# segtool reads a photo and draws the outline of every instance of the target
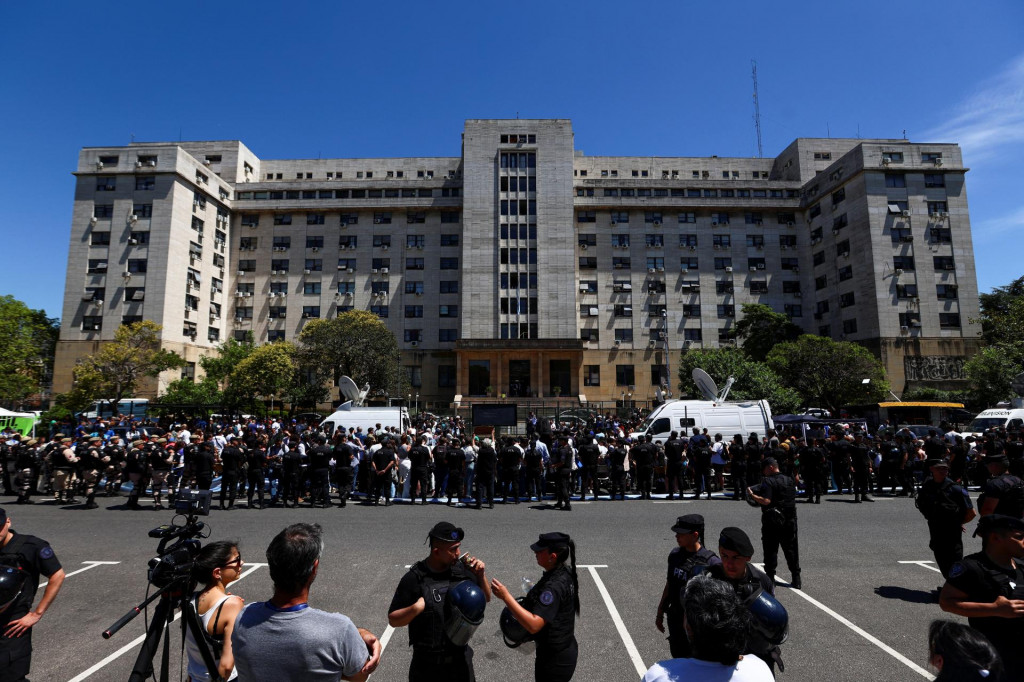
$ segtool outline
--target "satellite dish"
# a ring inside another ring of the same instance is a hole
[[[717,385],[707,372],[699,368],[695,368],[690,375],[701,393],[707,400],[715,402],[719,401]]]
[[[355,405],[359,405],[360,395],[360,390],[353,380],[347,376],[343,376],[339,379],[338,386],[344,403],[350,401]]]

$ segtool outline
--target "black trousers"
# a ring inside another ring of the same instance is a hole
[[[379,473],[374,473],[371,485],[371,500],[372,504],[378,504],[378,500],[381,496],[385,497],[386,502],[390,502],[391,496],[391,472],[389,469],[387,472]]]
[[[212,486],[213,475],[212,474],[197,474],[196,481],[197,489],[202,490],[209,490]]]
[[[547,647],[538,646],[535,664],[535,682],[569,682],[572,678],[576,667],[578,655],[578,646],[574,637],[570,644],[564,648],[552,650]]]
[[[539,502],[543,497],[544,492],[543,487],[543,482],[542,469],[525,469],[526,494],[531,497],[535,495]]]
[[[571,504],[569,484],[570,485],[571,470],[567,466],[559,468],[555,472],[556,496],[556,504],[559,506],[568,506]]]
[[[450,470],[448,476],[447,489],[446,493],[449,503],[453,497],[457,500],[459,499],[463,482],[461,471],[456,471]]]
[[[677,493],[681,496],[685,487],[685,481],[683,475],[683,466],[682,461],[667,463],[666,480],[666,490],[669,495]]]
[[[260,508],[264,506],[264,498],[265,494],[264,485],[264,474],[262,468],[256,471],[250,470],[247,476],[249,485],[248,492],[248,506],[252,508],[254,493],[258,496]]]
[[[638,466],[636,470],[637,486],[642,498],[650,498],[653,482],[653,467],[649,466]]]
[[[420,487],[420,496],[425,505],[430,485],[430,472],[428,468],[424,467],[418,467],[411,470],[410,491],[410,501],[416,498],[416,487],[418,483]]]
[[[486,495],[487,504],[493,506],[495,487],[495,478],[494,471],[477,469],[475,473],[476,502],[476,506],[479,507],[483,504]]]
[[[331,504],[330,493],[329,469],[323,468],[310,471],[311,487],[311,505],[322,504]]]
[[[434,682],[440,680],[447,682],[475,682],[475,674],[473,666],[473,649],[466,645],[464,653],[460,651],[446,652],[438,654],[418,647],[413,647],[413,654],[408,676],[409,682]]]
[[[746,490],[747,486],[747,479],[746,475],[747,471],[745,462],[737,463],[735,461],[731,467],[731,476],[733,488],[733,493],[734,499],[738,499],[745,500],[747,496]]]
[[[354,470],[350,467],[339,467],[335,469],[335,480],[339,490],[339,505],[345,506],[351,493],[352,484],[354,475]]]
[[[930,540],[929,546],[933,553],[937,565],[943,577],[948,579],[951,566],[963,558],[963,536],[961,524],[928,520]]]
[[[298,500],[300,485],[300,476],[299,472],[290,473],[286,472],[282,478],[282,500],[286,507],[290,500],[297,504]]]
[[[582,501],[586,496],[586,492],[588,488],[592,489],[595,500],[597,498],[599,490],[597,476],[597,464],[589,465],[583,465],[583,472],[582,486],[580,492]]]
[[[681,607],[670,611],[666,615],[667,626],[669,634],[668,638],[672,658],[688,658],[692,657],[692,647],[686,635],[684,625],[684,615]]]
[[[853,473],[853,490],[856,495],[867,496],[870,492],[869,470],[855,470]]]
[[[609,470],[610,484],[610,498],[614,499],[616,494],[620,495],[622,499],[625,499],[625,488],[624,484],[625,476],[624,466],[612,465]]]
[[[239,477],[237,471],[225,472],[222,475],[219,502],[221,507],[225,507],[225,499],[227,496],[228,502],[228,506],[233,506],[236,498]]]
[[[519,503],[519,495],[520,491],[519,484],[519,470],[517,469],[510,472],[504,472],[501,482],[501,494],[504,502],[508,502],[510,497],[517,503]]]
[[[21,682],[25,680],[30,670],[32,647],[32,630],[28,629],[21,637],[14,638],[0,637],[0,682]]]
[[[793,580],[799,579],[801,572],[799,561],[797,520],[795,516],[786,519],[782,525],[774,525],[763,514],[762,523],[762,543],[764,559],[764,570],[770,577],[774,578],[778,563],[778,551],[781,546],[784,555]]]

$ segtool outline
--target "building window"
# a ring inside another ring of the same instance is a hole
[[[458,305],[447,304],[443,304],[439,306],[439,317],[446,318],[453,318],[458,317]]]
[[[450,257],[441,257],[440,260],[439,269],[444,270],[457,270],[459,266],[458,264],[459,260],[458,258]],[[532,259],[531,262],[535,262]]]
[[[449,246],[459,246],[459,234],[440,234],[440,244],[442,247]]]
[[[597,268],[597,257],[579,257],[579,269],[584,270]]]
[[[614,329],[614,338],[616,342],[623,343],[631,343],[633,340],[633,330],[630,328],[626,329]]]
[[[441,328],[438,333],[438,341],[442,343],[456,342],[458,339],[457,329],[447,329]]]
[[[714,260],[714,270],[724,270],[732,267],[732,257],[716,257]]]
[[[696,213],[692,212],[684,212],[678,214],[678,223],[696,223]]]
[[[82,331],[101,331],[102,327],[102,316],[83,316],[82,320]]]
[[[319,295],[321,292],[321,282],[305,282],[303,285],[303,294],[308,295]]]
[[[370,308],[370,312],[374,314],[380,318],[389,318],[389,305],[372,305]]]
[[[127,272],[135,274],[139,274],[147,272],[147,259],[129,259],[127,263]]]
[[[852,266],[844,266],[838,270],[838,282],[846,281],[852,279],[853,275]]]
[[[407,318],[423,318],[423,305],[406,305],[404,309],[404,316]]]
[[[635,385],[634,365],[616,365],[616,385],[629,387]]]
[[[857,323],[856,319],[849,319],[842,322],[843,330],[843,334],[853,334],[857,332]]]
[[[882,152],[882,157],[883,163],[903,163],[904,158],[902,152]]]
[[[721,319],[731,318],[735,317],[735,305],[723,305],[721,304],[717,306],[717,317]]]
[[[456,365],[437,365],[438,388],[453,388],[457,385]]]
[[[784,312],[787,316],[791,318],[798,317],[802,317],[802,304],[784,304]]]
[[[599,341],[599,330],[590,328],[582,328],[581,331],[581,341],[587,342],[590,341],[596,342]]]
[[[272,343],[285,340],[285,330],[268,330],[268,342]]]
[[[960,328],[961,325],[960,320],[960,315],[957,313],[939,313],[939,320],[940,328],[946,329],[955,328]]]
[[[952,256],[938,256],[933,258],[934,266],[934,270],[951,271],[955,270],[955,263]]]
[[[840,203],[845,200],[846,193],[845,192],[845,187],[839,189],[832,193],[832,205],[834,206]]]
[[[905,188],[906,184],[905,175],[901,173],[885,173],[885,187],[890,188]]]
[[[273,222],[274,225],[292,225],[292,214],[275,214]]]
[[[418,342],[422,341],[422,330],[418,329],[405,329],[404,332],[404,342]]]
[[[940,173],[936,174],[926,174],[924,176],[924,184],[926,188],[940,188],[945,187],[944,174]]]
[[[459,283],[456,279],[452,281],[440,281],[440,294],[457,294],[459,291]]]
[[[324,236],[306,236],[306,248],[323,248],[324,244]]]
[[[109,246],[110,242],[110,231],[103,231],[101,232],[90,232],[90,246]]]
[[[848,292],[840,295],[839,300],[840,308],[845,308],[853,306],[855,303],[855,296],[854,292]]]
[[[585,365],[583,370],[584,378],[584,386],[600,386],[600,365]]]

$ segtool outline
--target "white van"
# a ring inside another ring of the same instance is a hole
[[[721,433],[725,441],[731,440],[737,433],[745,438],[752,432],[762,436],[770,429],[774,429],[770,408],[767,400],[723,403],[697,400],[677,400],[667,402],[655,409],[638,430],[629,435],[634,438],[643,435],[651,435],[654,442],[665,443],[672,430],[682,435],[691,435],[694,426],[702,431],[706,428],[712,437],[717,433]]]
[[[1024,409],[991,409],[985,410],[978,414],[961,435],[979,437],[986,431],[994,427],[1003,427],[1008,430],[1024,430]]]
[[[369,406],[353,406],[351,400],[344,403],[333,413],[321,422],[320,427],[331,436],[337,428],[350,429],[360,427],[364,433],[380,424],[382,429],[393,426],[403,433],[412,426],[407,407]]]

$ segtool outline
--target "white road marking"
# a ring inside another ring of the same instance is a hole
[[[926,670],[904,656],[897,651],[825,605],[806,594],[803,590],[792,588],[789,583],[776,577],[776,583],[790,588],[789,592],[794,593],[826,613],[850,629],[895,658],[902,663],[928,680],[935,680],[934,676]],[[763,569],[763,564],[753,564],[759,567]]]
[[[915,564],[927,569],[937,572],[941,573],[940,569],[935,566],[928,564],[934,564],[934,561],[920,560],[922,561],[898,561],[899,564]]]
[[[652,504],[689,504],[695,500],[655,500]]]
[[[607,565],[579,565],[578,568],[588,569],[595,582],[616,627],[625,645],[638,676],[643,677],[647,669],[618,611],[597,571],[598,568],[607,568]]]
[[[65,578],[84,572],[101,565],[115,565],[121,563],[117,561],[84,561],[80,563],[89,564],[83,568],[77,570],[70,573],[65,573]],[[44,581],[39,584],[39,588],[45,587],[48,583],[48,581]]]
[[[106,666],[121,656],[131,651],[140,645],[145,641],[146,635],[143,634],[119,649],[91,667],[73,678],[68,682],[81,682]],[[264,563],[255,563],[251,564],[246,564],[248,567],[233,584],[237,583],[258,569],[269,564]],[[172,622],[177,621],[181,616],[180,610],[174,617]]]

